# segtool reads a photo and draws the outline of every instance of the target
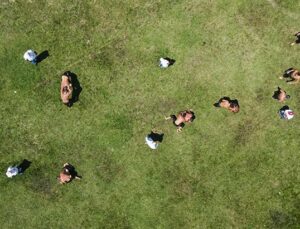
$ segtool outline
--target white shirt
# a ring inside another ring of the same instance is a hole
[[[294,116],[294,112],[291,110],[285,110],[284,113],[284,118],[289,120],[293,118]]]
[[[163,58],[160,58],[160,65],[158,65],[162,68],[166,68],[169,67],[170,62],[167,60]]]
[[[145,140],[147,145],[152,149],[157,149],[158,145],[158,143],[154,142],[150,137],[146,136]]]
[[[33,61],[37,56],[35,52],[32,50],[27,50],[24,55],[25,56],[23,56],[25,60],[29,61]]]
[[[7,170],[6,175],[8,176],[6,177],[12,178],[12,177],[17,175],[18,173],[18,169],[19,168],[10,166]]]

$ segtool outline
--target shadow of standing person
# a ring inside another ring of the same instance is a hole
[[[32,162],[27,160],[28,159],[24,159],[17,167],[18,167],[20,173],[26,172],[24,171],[27,170],[30,166]]]
[[[42,52],[36,57],[36,62],[37,64],[41,62],[49,56],[49,54],[48,50],[46,50]]]

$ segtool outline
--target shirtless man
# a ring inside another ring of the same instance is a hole
[[[77,175],[77,172],[76,172],[74,167],[68,163],[65,163],[63,168],[59,175],[58,179],[60,183],[60,184],[64,184],[68,183],[74,179],[74,178],[77,179],[81,179],[81,177]]]
[[[184,127],[186,122],[187,123],[193,122],[193,121],[195,118],[194,112],[190,110],[186,110],[178,113],[177,116],[173,115],[168,116],[170,117],[165,117],[165,121],[166,120],[172,119],[173,120],[173,124],[177,127],[177,132],[181,132],[183,127]]]
[[[274,92],[273,98],[278,100],[280,102],[284,102],[285,100],[290,98],[290,95],[287,95],[287,94],[284,90],[279,87],[278,87],[277,91]]]
[[[69,76],[64,75],[62,76],[61,87],[61,98],[62,102],[66,105],[68,105],[71,103],[69,103],[72,98],[73,86],[72,88],[71,79]]]
[[[228,97],[225,97],[221,98],[218,102],[213,105],[216,107],[221,107],[226,109],[234,113],[238,113],[239,111],[239,105],[237,100],[232,100]]]
[[[293,68],[291,68],[287,69],[284,73],[283,76],[279,77],[281,79],[285,78],[289,78],[289,80],[285,81],[289,84],[294,84],[299,82],[300,80],[300,72],[297,70]]]

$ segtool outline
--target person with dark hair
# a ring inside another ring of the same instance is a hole
[[[215,107],[219,107],[224,108],[234,113],[238,113],[240,108],[238,101],[239,100],[233,99],[235,100],[232,100],[228,97],[225,97],[221,98],[218,102],[214,104]]]
[[[283,79],[284,78],[289,79],[285,81],[289,84],[294,84],[299,82],[300,80],[300,73],[297,69],[293,68],[288,68],[290,69],[285,70],[283,76],[279,77],[279,79]]]
[[[80,175],[79,177],[75,169],[75,167],[68,163],[65,163],[63,168],[60,173],[59,177],[58,175],[58,179],[60,183],[61,184],[65,184],[70,182],[74,179],[81,179]]]
[[[291,45],[299,44],[300,42],[300,32],[295,33],[294,35],[296,38],[295,42],[292,42]]]
[[[287,95],[287,94],[284,90],[279,87],[278,87],[277,91],[275,91],[272,97],[280,102],[284,102],[285,100],[290,98],[290,95]]]
[[[294,112],[287,106],[283,106],[278,112],[279,115],[281,119],[288,120],[292,119],[294,116]]]
[[[61,98],[62,102],[66,105],[69,105],[72,98],[73,89],[71,79],[71,77],[64,74],[62,77],[61,86]]]
[[[189,109],[189,110],[182,111],[177,114],[177,116],[175,115],[170,115],[169,117],[165,117],[165,121],[166,120],[172,119],[173,123],[177,128],[177,132],[181,132],[183,127],[184,127],[186,122],[187,123],[193,122],[196,117],[193,111]]]

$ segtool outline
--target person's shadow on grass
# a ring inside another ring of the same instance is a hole
[[[78,78],[76,74],[72,72],[68,71],[67,71],[63,74],[69,77],[69,81],[71,82],[73,89],[72,97],[69,102],[68,106],[71,107],[73,104],[74,103],[78,101],[79,99],[80,93],[81,95],[82,88],[79,81],[78,82]]]
[[[149,137],[155,142],[160,142],[160,144],[163,140],[164,134],[163,133],[159,134],[161,133],[156,133],[152,131],[151,132],[148,136]]]
[[[49,54],[48,50],[46,50],[42,52],[36,57],[36,62],[37,64],[41,62],[49,56]]]
[[[20,172],[20,173],[24,173],[26,169],[27,170],[29,168],[32,162],[27,160],[28,159],[25,159],[17,166]]]

